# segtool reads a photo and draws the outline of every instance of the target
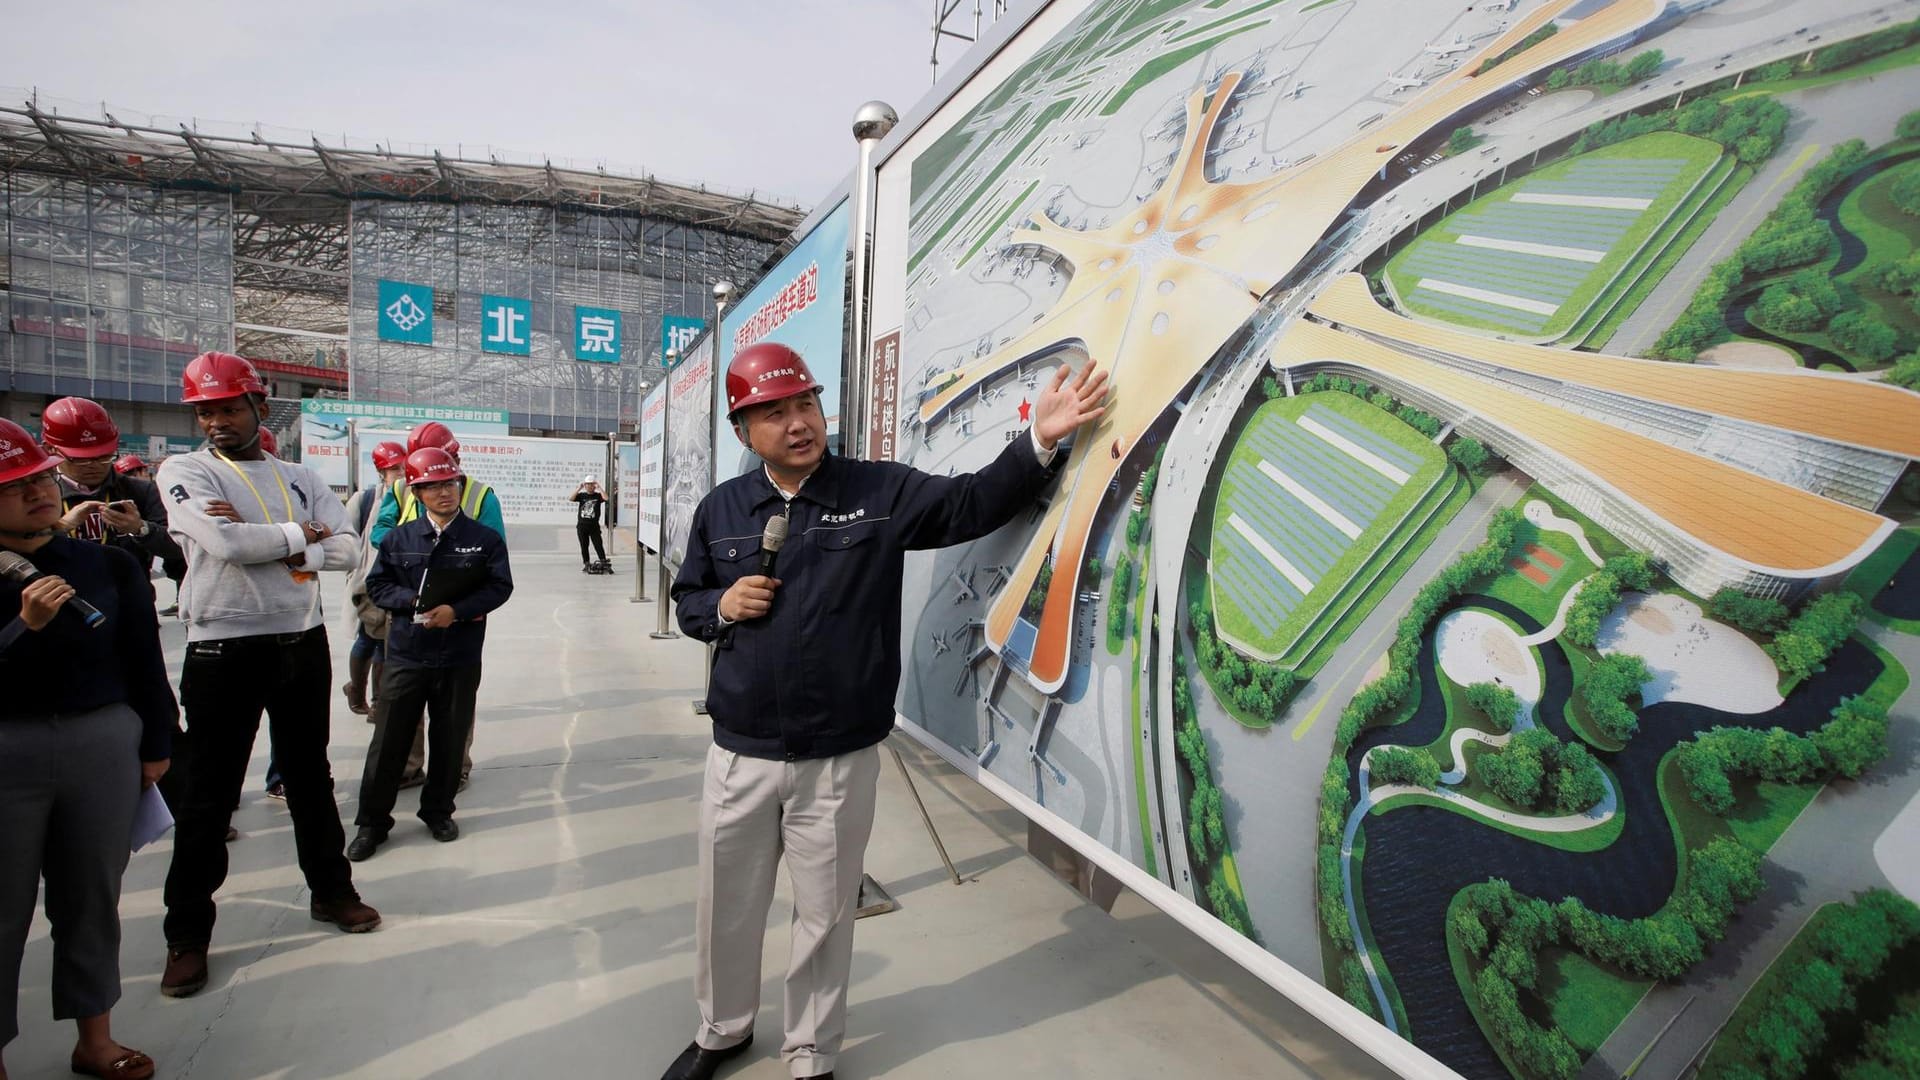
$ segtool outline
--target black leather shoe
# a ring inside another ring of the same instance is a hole
[[[674,1061],[663,1075],[662,1080],[712,1080],[721,1064],[744,1053],[752,1043],[752,1036],[750,1032],[741,1043],[723,1050],[711,1050],[703,1048],[696,1042],[689,1045]]]
[[[374,855],[387,838],[387,834],[368,827],[361,827],[346,849],[346,857],[351,861],[357,862],[366,860]]]
[[[434,840],[441,842],[451,842],[459,838],[460,832],[458,825],[451,819],[445,819],[426,823]]]

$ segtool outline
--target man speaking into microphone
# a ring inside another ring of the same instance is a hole
[[[942,478],[895,463],[848,460],[829,455],[818,385],[801,356],[783,345],[760,342],[737,353],[726,372],[729,422],[765,466],[717,486],[695,510],[686,557],[671,591],[683,631],[716,646],[712,683],[705,700],[714,723],[701,806],[695,990],[702,1019],[694,1041],[670,1066],[662,1080],[703,1080],[748,1047],[759,1002],[761,945],[778,862],[784,852],[795,898],[789,969],[785,981],[785,1062],[795,1078],[831,1077],[844,1032],[856,900],[873,819],[880,744],[892,729],[899,672],[903,553],[965,542],[993,532],[1030,504],[1048,480],[1058,442],[1103,413],[1107,377],[1089,362],[1075,376],[1062,366],[1035,405],[1033,427],[978,473]]]

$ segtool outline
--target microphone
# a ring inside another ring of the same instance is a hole
[[[0,577],[25,585],[44,576],[33,564],[19,554],[9,551],[0,551]],[[88,628],[97,628],[105,622],[104,614],[77,595],[66,601],[64,606],[72,609],[83,621]]]
[[[785,513],[770,517],[763,532],[761,554],[759,565],[759,575],[769,577],[773,576],[777,556],[787,539],[789,530],[789,519]]]

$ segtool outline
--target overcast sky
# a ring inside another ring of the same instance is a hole
[[[928,89],[929,0],[533,0],[335,0],[322,4],[227,0],[10,4],[0,42],[0,85],[149,113],[319,131],[323,141],[339,136],[463,148],[473,158],[484,145],[574,159],[742,191],[754,189],[811,207],[852,168],[851,117],[861,101],[881,97],[903,113]],[[957,59],[965,43],[943,45],[943,61]]]

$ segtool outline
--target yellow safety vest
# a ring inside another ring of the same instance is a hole
[[[468,477],[462,477],[463,491],[461,507],[469,517],[477,519],[478,510],[491,489],[483,483],[476,482]],[[420,504],[403,481],[395,481],[394,492],[400,507],[398,523],[405,523],[420,517]]]

